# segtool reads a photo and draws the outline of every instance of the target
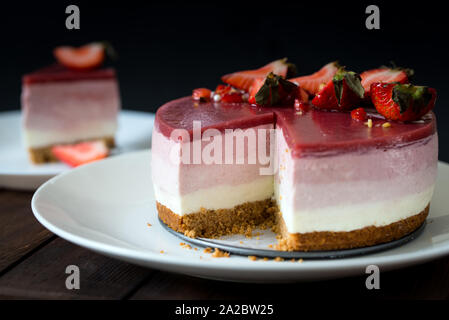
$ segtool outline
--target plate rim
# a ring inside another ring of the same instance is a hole
[[[254,261],[244,260],[237,266],[206,259],[199,260],[187,259],[180,261],[179,257],[166,254],[155,253],[141,249],[132,244],[127,248],[75,234],[47,220],[39,211],[36,205],[43,191],[51,184],[57,183],[59,179],[63,179],[68,175],[75,174],[79,171],[103,165],[107,161],[123,161],[123,158],[143,156],[151,152],[149,149],[131,152],[106,159],[102,161],[90,163],[57,175],[41,185],[33,195],[31,202],[32,211],[37,220],[46,228],[53,233],[70,242],[85,248],[110,256],[144,266],[171,268],[180,266],[198,270],[231,271],[235,270],[258,273],[273,272],[281,271],[286,273],[304,271],[317,271],[317,267],[322,272],[360,269],[374,263],[385,270],[393,269],[396,265],[409,266],[425,262],[449,254],[449,239],[444,241],[446,247],[430,247],[425,250],[407,252],[398,254],[396,260],[390,256],[374,256],[370,255],[339,259],[303,260],[308,263],[278,263],[272,260],[260,264]],[[449,171],[449,164],[439,160],[439,164]]]

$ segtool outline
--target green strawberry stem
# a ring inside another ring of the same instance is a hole
[[[255,96],[256,104],[263,106],[270,106],[282,104],[286,96],[294,95],[297,89],[297,85],[271,72],[266,78],[264,83]]]
[[[419,113],[419,111],[426,107],[432,98],[432,94],[429,92],[429,88],[425,86],[414,86],[410,84],[397,84],[393,89],[392,99],[395,103],[399,105],[401,114],[405,113],[411,106],[414,113]]]
[[[344,81],[348,87],[362,100],[364,96],[364,90],[361,84],[361,77],[357,73],[350,71],[346,71],[344,67],[340,67],[332,80],[334,84],[335,93],[339,104],[340,104],[342,98]]]

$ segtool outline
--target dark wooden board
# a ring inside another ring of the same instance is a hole
[[[45,242],[54,237],[52,233],[43,227],[35,218],[32,213],[31,204],[32,192],[20,192],[0,190],[0,275],[7,268],[12,265]]]
[[[153,271],[103,256],[72,244],[60,238],[57,238],[21,263],[0,277],[0,297],[11,298],[17,297],[22,298],[53,299],[122,299],[130,295]],[[80,273],[80,290],[68,290],[65,283],[68,276],[65,271],[68,265],[75,265],[79,267]]]
[[[358,299],[362,298],[413,299],[449,299],[449,257],[425,264],[388,272],[380,272],[380,290],[367,290],[365,284],[366,276],[355,277],[326,281],[283,284],[250,284],[225,282],[202,279],[181,275],[170,274],[165,272],[157,272],[138,290],[129,298],[134,299],[258,299],[289,299],[293,297],[300,300],[315,299],[330,299],[347,298]]]

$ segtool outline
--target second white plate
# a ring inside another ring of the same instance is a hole
[[[233,255],[229,258],[214,258],[203,252],[202,248],[188,248],[180,245],[180,239],[164,230],[158,221],[151,179],[151,168],[150,151],[142,151],[119,156],[83,166],[57,176],[40,187],[33,197],[32,208],[36,217],[46,228],[71,242],[106,255],[144,266],[201,277],[233,281],[256,282],[279,282],[320,280],[360,274],[365,274],[366,266],[374,264],[384,271],[420,263],[449,254],[449,164],[439,163],[437,184],[432,202],[427,226],[419,237],[411,242],[397,248],[374,254],[344,259],[324,260],[305,260],[301,263],[286,261],[281,262],[257,260],[253,262],[246,257]],[[245,241],[258,241],[254,239]]]
[[[63,163],[55,163],[38,165],[34,165],[29,162],[27,153],[22,143],[21,128],[21,115],[20,111],[10,111],[8,112],[0,112],[0,187],[27,190],[34,190],[44,182],[58,174],[71,169]],[[150,148],[150,139],[154,121],[154,114],[145,112],[122,110],[119,115],[119,127],[116,136],[117,150],[119,153]]]

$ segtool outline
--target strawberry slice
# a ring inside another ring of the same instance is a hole
[[[319,92],[323,84],[327,84],[335,75],[339,68],[338,62],[331,62],[322,67],[320,70],[310,75],[295,78],[288,80],[295,83],[299,86],[306,90],[311,94],[315,95]]]
[[[233,87],[247,91],[250,89],[256,79],[260,78],[265,79],[266,76],[271,72],[284,78],[288,76],[286,75],[294,69],[294,67],[292,64],[288,63],[286,58],[284,58],[270,63],[258,69],[241,71],[225,75],[220,78],[225,83],[232,85]]]
[[[67,46],[57,47],[53,52],[55,57],[59,63],[70,69],[83,70],[96,68],[102,64],[105,58],[105,46],[100,43],[93,43],[76,48]]]
[[[256,103],[256,101],[255,97],[257,93],[263,85],[265,81],[265,78],[259,78],[255,79],[252,85],[249,90],[249,95],[248,102],[254,104]]]
[[[432,88],[424,86],[416,86],[409,84],[387,83],[380,82],[371,84],[371,99],[377,111],[386,118],[392,120],[405,121],[413,121],[419,119],[428,112],[433,109],[436,99],[436,90]]]
[[[409,69],[394,68],[382,67],[383,68],[374,69],[366,71],[361,74],[361,83],[365,91],[365,98],[369,99],[370,95],[370,87],[372,83],[379,82],[383,82],[387,83],[392,82],[396,82],[406,84],[404,83],[409,83],[409,79],[413,74],[413,70]]]
[[[192,91],[192,96],[193,100],[199,101],[202,102],[206,102],[210,101],[211,95],[211,90],[206,88],[197,88]]]
[[[57,145],[52,147],[52,152],[55,157],[59,160],[69,165],[69,166],[76,167],[80,165],[95,161],[107,157],[108,153],[108,148],[103,140],[84,142],[72,145]]]
[[[352,110],[360,102],[361,102],[364,96],[364,90],[361,84],[360,76],[354,72],[350,71],[346,71],[344,67],[342,67],[337,72],[330,82],[321,89],[312,100],[312,102],[317,108],[333,110]]]

